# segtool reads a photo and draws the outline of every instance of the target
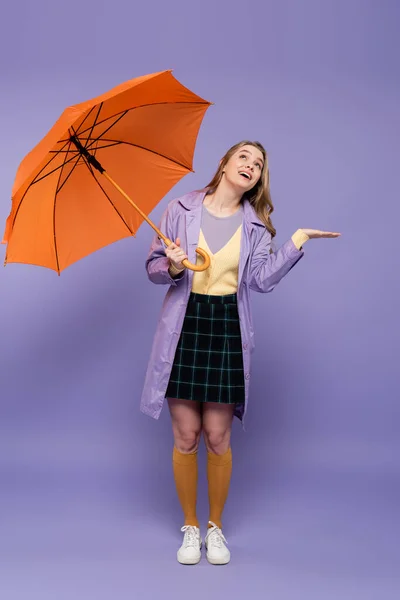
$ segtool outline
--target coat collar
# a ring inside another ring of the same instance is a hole
[[[200,208],[202,204],[207,191],[206,189],[196,190],[198,191],[191,192],[181,197],[178,201],[183,207],[189,211],[193,211]],[[246,198],[243,202],[243,210],[244,218],[248,224],[249,223],[265,227],[264,223],[260,220],[250,202]]]

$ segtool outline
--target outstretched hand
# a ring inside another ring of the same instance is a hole
[[[310,239],[321,238],[335,238],[340,236],[341,234],[337,232],[332,232],[324,231],[313,229],[306,229],[302,228],[302,230]]]

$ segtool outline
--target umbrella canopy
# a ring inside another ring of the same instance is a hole
[[[66,109],[48,133],[24,159],[18,169],[12,191],[12,206],[6,224],[3,242],[7,244],[5,263],[16,262],[43,266],[60,272],[73,263],[102,247],[128,236],[135,235],[143,220],[148,221],[166,243],[171,243],[146,217],[164,196],[180,179],[193,170],[193,157],[199,129],[206,111],[211,104],[186,88],[168,70],[128,81],[93,99]],[[204,252],[198,249],[199,253],[207,258]]]

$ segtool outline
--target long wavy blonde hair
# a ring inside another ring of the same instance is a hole
[[[245,140],[236,144],[229,149],[221,160],[218,169],[210,182],[205,188],[210,192],[214,192],[221,181],[224,169],[228,161],[235,153],[238,150],[244,146],[249,145],[258,149],[263,154],[264,164],[260,178],[255,186],[243,195],[242,200],[247,199],[253,207],[257,215],[265,225],[267,229],[271,234],[272,238],[276,236],[276,230],[273,225],[270,216],[274,209],[270,193],[268,159],[266,151],[262,144],[256,141],[254,142]]]

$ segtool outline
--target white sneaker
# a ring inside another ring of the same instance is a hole
[[[223,565],[229,563],[230,559],[230,552],[226,546],[227,541],[222,533],[221,529],[217,527],[217,525],[211,521],[208,522],[213,526],[208,529],[205,539],[206,553],[208,562],[215,565]]]
[[[195,526],[186,525],[181,528],[181,530],[184,534],[183,542],[177,553],[177,559],[179,563],[190,565],[197,564],[201,558],[201,553],[202,541],[199,528]]]

